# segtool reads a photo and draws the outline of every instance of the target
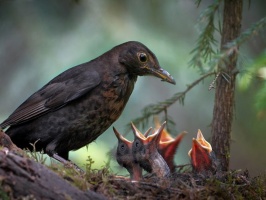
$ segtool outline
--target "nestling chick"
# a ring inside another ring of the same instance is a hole
[[[133,156],[136,162],[145,170],[150,173],[154,173],[159,177],[168,177],[170,174],[170,170],[167,164],[164,159],[158,151],[159,144],[162,133],[166,123],[165,121],[160,128],[153,134],[147,137],[143,136],[134,125],[133,123],[131,124],[135,137],[132,148]]]
[[[184,131],[174,138],[168,133],[166,129],[163,129],[163,130],[159,144],[159,146],[158,148],[159,152],[165,160],[169,167],[172,174],[175,170],[174,155],[175,155],[180,143],[187,132]],[[160,127],[160,123],[158,119],[159,118],[154,118],[154,121],[156,129],[159,129]],[[143,135],[146,136],[147,138],[147,135]]]
[[[131,180],[134,181],[139,181],[142,177],[142,169],[138,163],[134,160],[132,152],[132,143],[134,143],[130,141],[125,138],[113,127],[113,130],[118,140],[118,144],[116,154],[116,159],[119,164],[120,165],[125,168],[126,168],[130,175]]]
[[[201,131],[199,129],[198,131],[196,140],[194,137],[192,140],[192,147],[188,153],[189,157],[190,155],[192,167],[194,172],[199,173],[204,173],[208,171],[214,172],[216,169],[216,158],[211,146],[209,142],[206,141]]]

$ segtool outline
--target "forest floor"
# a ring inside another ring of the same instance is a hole
[[[89,189],[97,193],[101,194],[108,199],[206,199],[210,200],[215,199],[259,199],[257,200],[266,199],[266,174],[251,178],[247,170],[244,171],[240,170],[225,172],[221,172],[214,175],[207,174],[203,175],[192,173],[189,166],[181,166],[178,170],[169,177],[164,179],[148,174],[140,181],[136,182],[132,182],[128,177],[118,176],[111,173],[107,166],[99,170],[86,170],[86,176],[61,174],[62,177],[83,190]]]
[[[40,198],[51,199],[67,199],[79,198],[100,199],[206,199],[210,200],[215,199],[233,199],[266,200],[266,173],[256,177],[250,177],[248,170],[233,170],[226,172],[221,172],[200,174],[192,172],[191,165],[176,166],[176,171],[166,178],[159,178],[151,174],[146,174],[139,182],[131,181],[129,177],[118,176],[112,172],[108,164],[100,169],[91,169],[94,162],[89,156],[85,166],[85,173],[82,173],[72,166],[66,167],[59,163],[52,162],[51,165],[44,165],[45,161],[44,154],[33,152],[26,152],[16,147],[2,131],[0,137],[0,144],[9,147],[7,148],[0,147],[0,199],[25,199],[25,194],[28,199],[36,199]]]
[[[44,165],[43,154],[32,153],[28,154],[23,153],[23,155],[4,151],[4,149],[0,149],[0,199],[58,199],[115,199],[205,199],[209,200],[218,199],[233,199],[266,200],[266,174],[255,177],[250,177],[249,172],[240,170],[233,170],[226,172],[216,172],[216,174],[199,174],[191,172],[191,165],[177,166],[176,172],[172,173],[169,178],[159,178],[151,174],[146,174],[139,182],[131,181],[129,177],[119,176],[113,173],[108,165],[105,166],[100,169],[92,169],[93,160],[88,158],[85,168],[85,173],[80,173],[77,169],[70,166],[66,167],[59,163],[53,163],[49,165]]]

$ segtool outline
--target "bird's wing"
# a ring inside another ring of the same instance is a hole
[[[67,103],[76,99],[87,93],[97,86],[101,81],[100,75],[95,71],[84,71],[81,73],[77,74],[73,77],[69,78],[66,80],[58,79],[56,78],[54,79],[42,88],[31,96],[14,111],[0,126],[0,127],[4,128],[11,125],[19,124],[37,117],[52,110],[57,109],[67,104]]]

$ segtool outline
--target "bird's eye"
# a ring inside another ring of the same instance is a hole
[[[120,150],[123,151],[125,150],[125,145],[123,144],[120,145]]]
[[[139,60],[142,62],[146,62],[147,60],[148,59],[146,54],[144,53],[140,53],[139,56]]]
[[[140,145],[139,141],[137,140],[135,143],[135,147],[138,148]]]
[[[136,140],[135,145],[137,148],[139,144],[138,145],[138,141],[137,142]]]

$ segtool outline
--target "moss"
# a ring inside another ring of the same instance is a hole
[[[0,199],[5,200],[9,200],[10,199],[8,193],[2,188],[2,184],[0,187]]]
[[[110,199],[143,199],[141,198],[150,199],[241,199],[249,199],[253,200],[266,198],[266,174],[250,179],[248,171],[234,170],[227,172],[220,172],[214,175],[206,173],[207,174],[195,174],[191,172],[191,168],[186,166],[177,169],[177,172],[172,174],[171,178],[161,179],[149,174],[139,182],[131,182],[129,178],[118,176],[111,171],[109,163],[108,163],[100,169],[92,169],[94,162],[89,156],[85,165],[85,175],[78,172],[73,168],[68,168],[59,163],[52,163],[49,167],[63,178],[83,191],[90,190],[94,191],[103,195]],[[0,189],[0,195],[1,199],[9,199],[8,193],[7,193],[2,189]],[[38,155],[33,153],[32,158],[37,161],[43,163],[43,158]]]

